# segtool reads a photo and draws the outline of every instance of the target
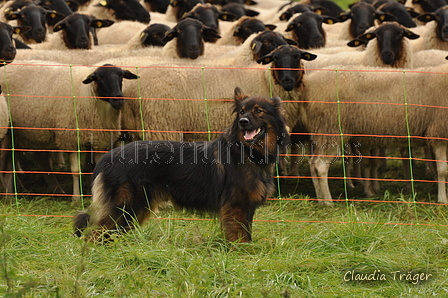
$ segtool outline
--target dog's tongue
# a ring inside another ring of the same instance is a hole
[[[245,130],[244,138],[247,140],[253,139],[256,134],[257,134],[257,130],[255,129],[253,130]]]

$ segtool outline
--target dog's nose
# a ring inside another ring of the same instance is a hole
[[[248,125],[249,124],[249,120],[246,118],[242,118],[239,120],[239,124],[243,127]]]

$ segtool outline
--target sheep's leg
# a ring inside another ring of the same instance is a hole
[[[78,161],[78,154],[77,152],[73,152],[69,154],[70,160],[70,164],[72,176],[73,184],[73,195],[72,199],[73,203],[78,203],[81,201],[80,190],[80,169]]]
[[[434,152],[436,160],[437,171],[438,183],[438,203],[448,203],[446,190],[447,168],[448,170],[447,163],[447,145],[444,143],[441,144],[433,145]]]
[[[426,176],[432,177],[436,177],[437,170],[436,165],[436,164],[433,160],[435,159],[433,149],[429,146],[425,145],[424,147],[425,159],[427,159],[426,163],[425,161],[426,169]]]
[[[310,169],[314,186],[315,187],[316,195],[320,203],[326,205],[331,205],[333,204],[328,182],[328,176],[329,168],[331,164],[335,159],[331,157],[325,157],[324,154],[329,150],[324,150],[324,148],[320,148],[315,150],[311,159],[310,160]]]
[[[10,150],[4,150],[6,149],[10,149],[11,147],[11,141],[10,137],[6,137],[2,139],[1,144],[1,148],[3,149],[0,153],[0,166],[3,171],[9,172],[2,175],[1,174],[2,178],[1,181],[6,193],[13,193],[14,191],[13,185],[12,162],[12,154]]]
[[[372,170],[372,160],[370,157],[366,157],[366,156],[370,156],[371,152],[371,150],[366,148],[361,148],[363,149],[360,149],[362,154],[364,157],[361,162],[361,167],[363,172],[364,182],[364,192],[367,197],[372,197],[376,194],[375,193],[372,186],[371,176]]]
[[[370,163],[371,165],[371,173],[370,175],[372,179],[371,182],[371,186],[374,193],[376,193],[380,192],[380,186],[378,178],[379,169],[380,165],[380,159],[378,158],[372,158]],[[380,149],[376,148],[370,150],[372,156],[380,157]]]

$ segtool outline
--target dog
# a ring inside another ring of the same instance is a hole
[[[137,224],[142,224],[157,207],[161,203],[169,201],[176,207],[215,214],[219,216],[226,240],[238,243],[252,242],[251,234],[253,217],[256,210],[274,190],[273,170],[278,158],[279,148],[290,142],[280,98],[252,97],[246,94],[237,86],[234,92],[233,112],[236,116],[230,127],[216,139],[210,142],[138,141],[111,150],[102,157],[96,166],[93,173],[92,202],[88,209],[77,214],[74,221],[75,235],[80,236],[86,235],[87,240],[94,241],[111,230],[127,231]],[[88,234],[85,229],[91,229]]]

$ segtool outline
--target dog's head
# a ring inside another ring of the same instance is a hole
[[[234,112],[237,113],[233,128],[237,135],[238,140],[244,144],[250,146],[258,150],[264,148],[263,151],[267,150],[271,154],[275,154],[277,145],[284,145],[289,138],[285,124],[285,120],[280,98],[252,97],[246,94],[237,86],[234,92]]]

